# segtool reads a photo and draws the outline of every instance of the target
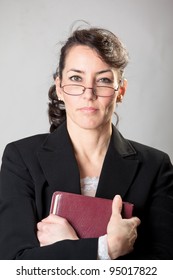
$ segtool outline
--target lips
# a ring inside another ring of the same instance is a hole
[[[80,111],[88,113],[93,113],[97,111],[98,111],[98,109],[94,107],[83,107],[79,109]]]

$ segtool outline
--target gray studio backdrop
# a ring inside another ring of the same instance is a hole
[[[127,93],[123,102],[117,108],[120,119],[119,129],[126,137],[163,150],[168,153],[173,161],[173,95],[172,91],[173,83],[173,0],[167,0],[72,0],[0,0],[0,158],[7,143],[30,135],[47,132],[50,128],[47,116],[48,90],[52,83],[52,75],[56,67],[59,48],[58,42],[64,40],[69,34],[72,23],[76,20],[82,19],[88,21],[90,24],[107,28],[113,31],[123,40],[129,51],[131,60],[126,72],[128,83]]]

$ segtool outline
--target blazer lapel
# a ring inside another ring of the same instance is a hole
[[[116,194],[120,194],[122,198],[124,198],[136,174],[139,162],[136,158],[136,152],[128,140],[124,139],[117,129],[113,125],[113,131],[110,143],[104,162],[101,174],[97,191],[96,196],[102,197],[106,197],[112,199]]]
[[[66,128],[66,124],[64,122],[57,130],[51,134],[49,134],[46,140],[41,148],[38,153],[38,157],[45,176],[49,186],[52,188],[52,192],[57,190],[61,191],[65,191],[73,193],[80,193],[80,178],[79,174],[78,167],[74,154],[72,144]]]
[[[81,193],[80,182],[80,176],[78,166],[68,132],[66,128],[66,123],[63,123],[56,131],[51,134],[49,134],[46,140],[43,144],[38,153],[38,158],[49,186],[52,190],[52,192],[58,190],[74,193]],[[124,139],[115,127],[113,125],[113,131],[110,143],[104,162],[96,194],[99,197],[106,197],[112,199],[115,194],[120,194],[123,198],[126,194],[136,174],[139,162],[136,158],[136,152],[128,140]]]

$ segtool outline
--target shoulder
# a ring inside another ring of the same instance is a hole
[[[44,143],[49,135],[49,133],[44,133],[46,134],[40,134],[27,137],[11,142],[6,145],[3,156],[9,155],[11,156],[17,153],[22,154],[28,154],[28,156],[35,153],[42,144],[43,143]]]
[[[114,127],[113,132],[113,140],[114,148],[122,157],[130,160],[131,159],[135,159],[139,161],[140,163],[145,164],[151,166],[160,166],[164,161],[168,162],[172,162],[171,161],[167,153],[154,147],[137,142],[136,141],[125,138],[123,136],[119,131],[119,130]]]
[[[57,147],[64,147],[64,141],[68,138],[68,134],[66,128],[66,124],[60,125],[54,132],[50,133],[39,134],[27,137],[8,143],[4,151],[3,156],[3,160],[5,157],[8,158],[14,157],[13,158],[19,157],[24,158],[31,161],[31,160],[35,160],[39,152],[43,149],[45,149],[55,151]]]
[[[168,154],[165,152],[154,147],[137,142],[132,140],[126,139],[127,142],[132,146],[135,151],[135,154],[131,157],[125,159],[132,159],[132,158],[138,161],[139,162],[139,166],[145,170],[145,174],[153,173],[157,173],[158,171],[165,170],[168,174],[168,170],[171,171],[172,177],[173,173],[173,166],[170,158]]]
[[[150,165],[151,167],[151,164],[157,164],[161,163],[165,161],[171,162],[169,155],[165,152],[154,147],[149,146],[132,140],[126,140],[132,145],[136,152],[136,156],[140,159],[139,160],[148,162]]]
[[[163,151],[151,146],[143,144],[144,143],[137,142],[133,140],[126,139],[134,148],[138,154],[144,154],[148,155],[146,154],[150,155],[150,154],[158,156],[164,156],[166,153]]]
[[[7,144],[7,147],[13,145],[18,146],[16,147],[29,146],[27,145],[32,146],[38,146],[44,142],[50,134],[51,133],[46,133],[42,134],[38,134],[26,137],[12,142]]]
[[[137,142],[133,140],[125,138],[123,136],[117,128],[113,127],[113,140],[112,142],[116,151],[123,157],[126,158],[132,158],[137,159],[142,161],[151,159],[155,161],[160,160],[168,156],[165,152],[145,144]]]

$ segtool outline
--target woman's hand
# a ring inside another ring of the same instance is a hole
[[[76,240],[79,238],[78,237],[75,231],[72,226],[71,226],[67,220],[61,217],[56,215],[50,214],[50,215],[37,224],[37,237],[40,243],[40,246],[44,246],[49,245],[58,241],[64,240],[67,239]]]
[[[121,215],[122,205],[122,200],[120,196],[116,195],[114,198],[112,205],[112,214],[109,222],[107,228],[107,232],[108,252],[111,259],[115,259],[121,256],[129,253],[133,250],[133,246],[137,237],[137,227],[140,223],[140,219],[136,217],[133,217],[129,219],[123,219]]]

